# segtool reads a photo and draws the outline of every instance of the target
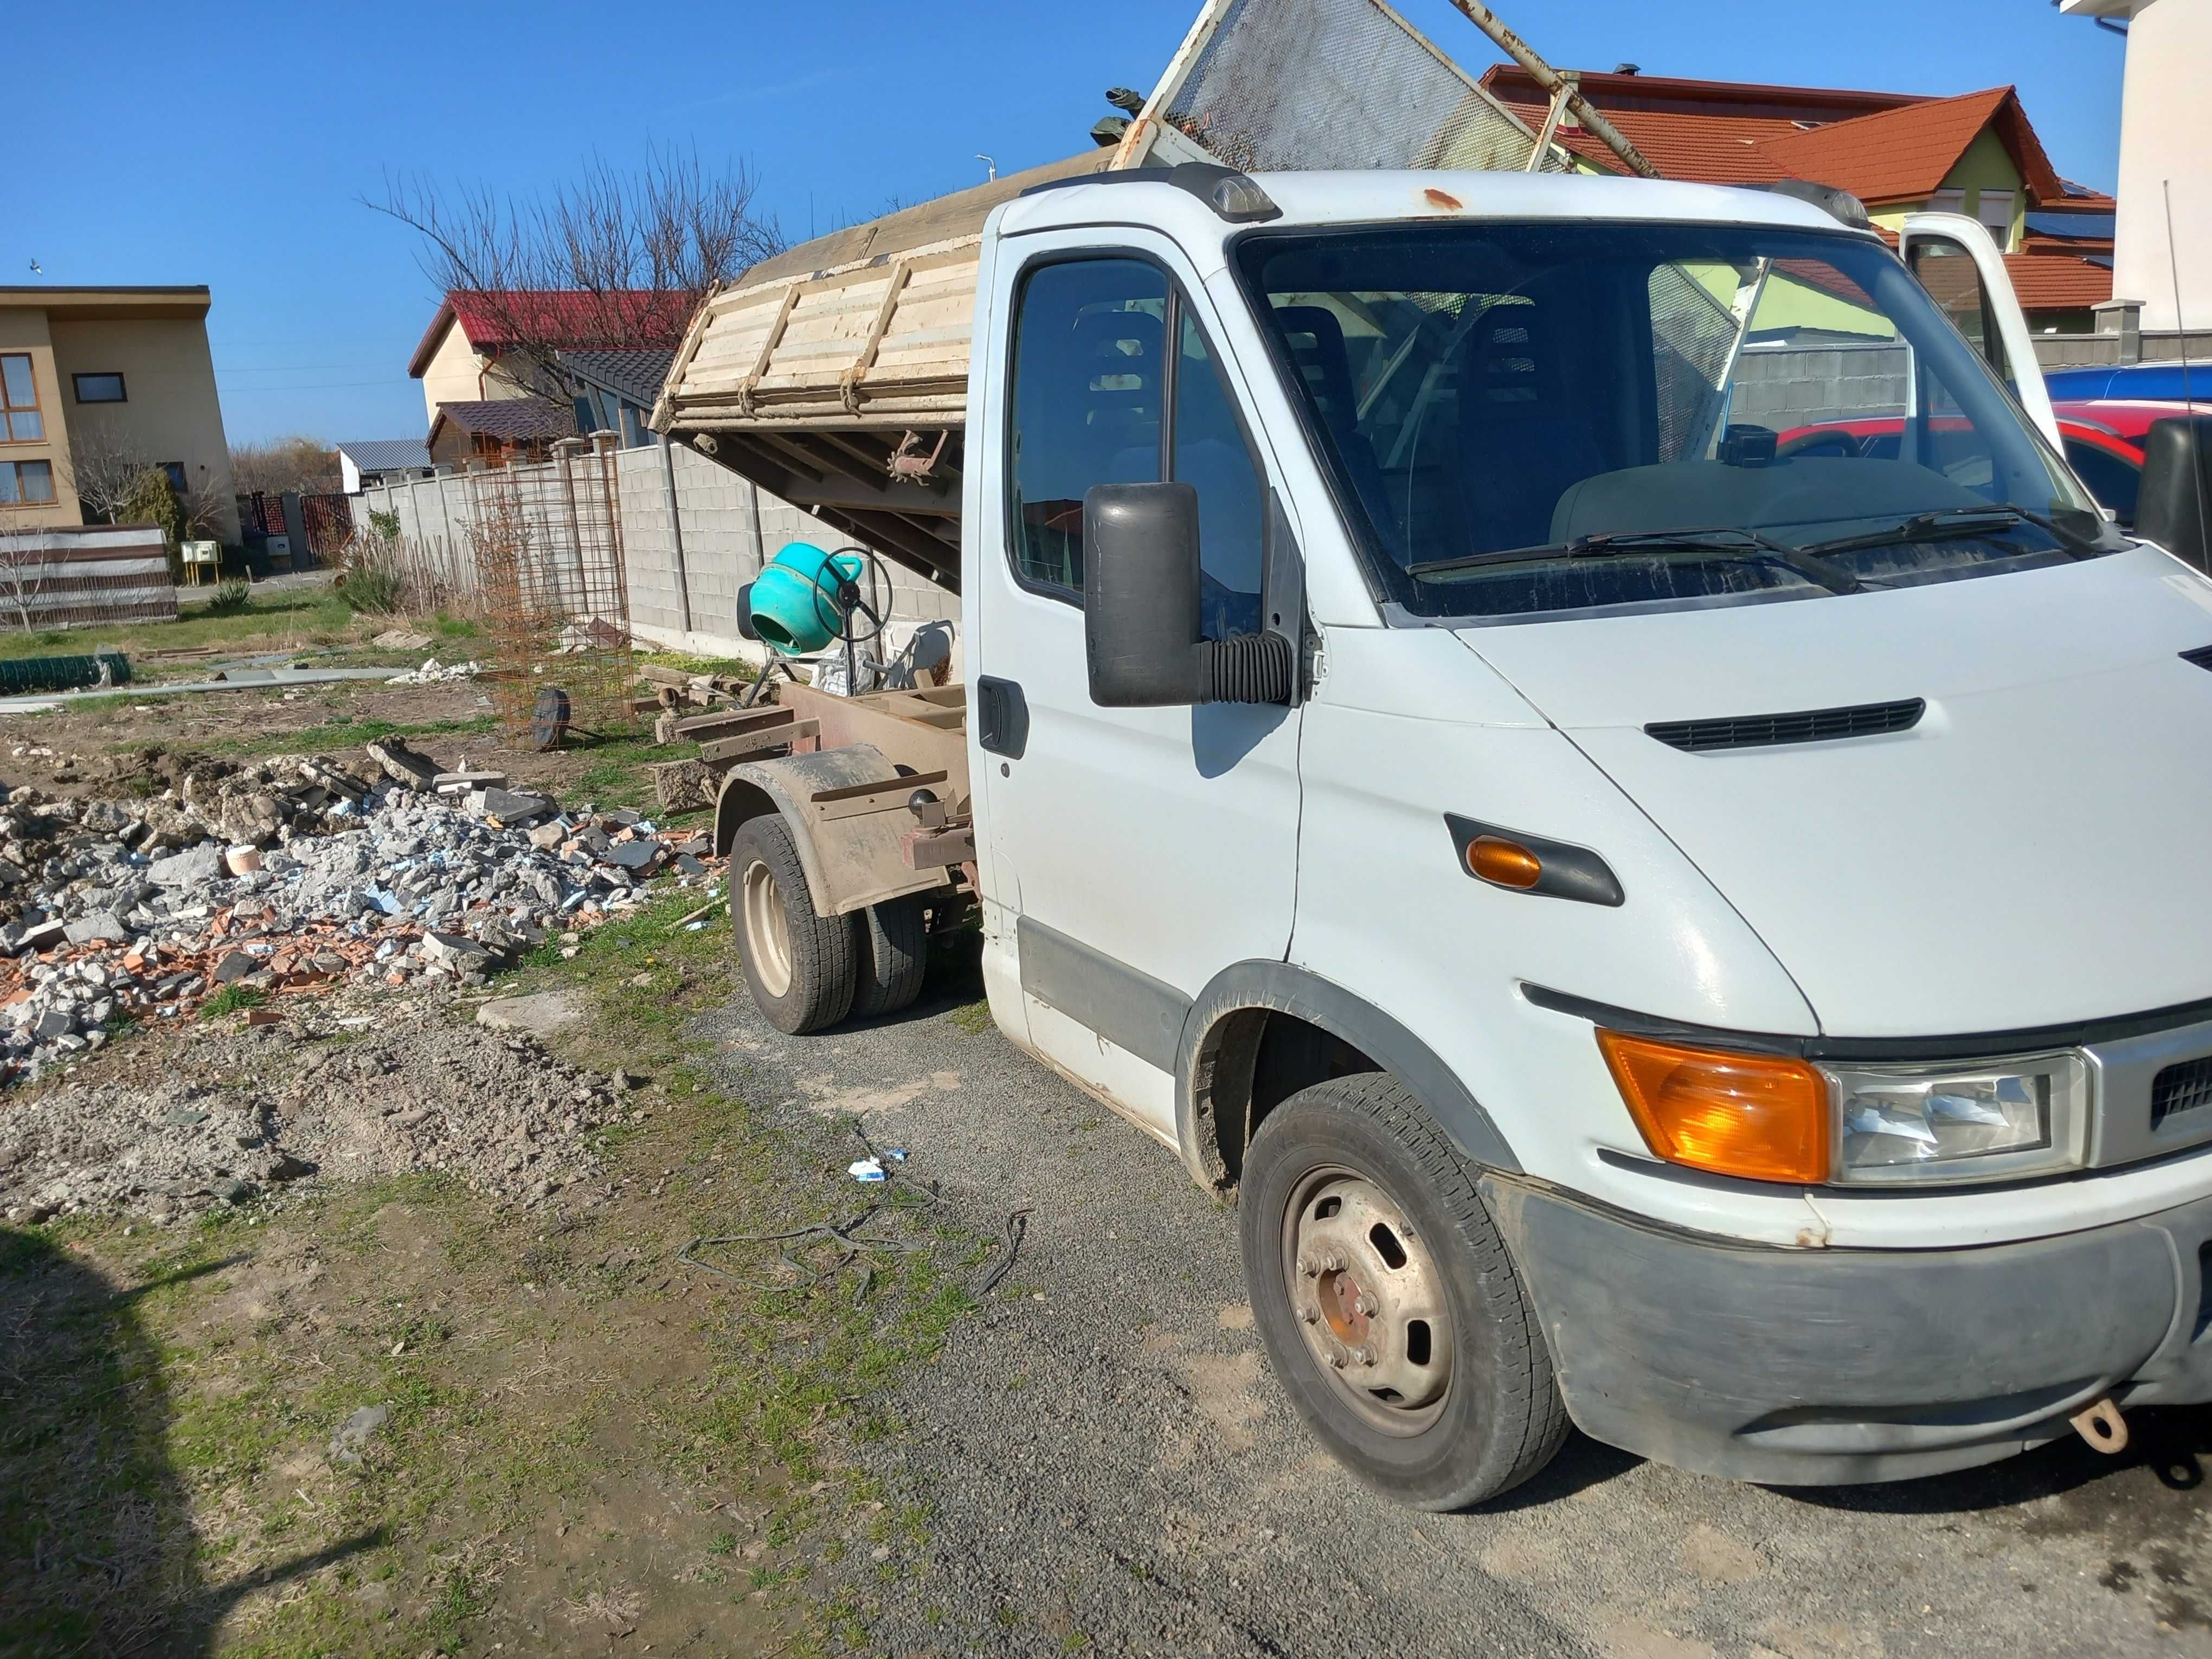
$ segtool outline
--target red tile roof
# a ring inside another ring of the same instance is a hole
[[[2065,200],[2065,191],[2010,87],[1952,98],[1587,73],[1578,82],[1586,95],[1669,179],[1717,184],[1763,184],[1793,177],[1842,188],[1874,204],[1923,198],[1936,190],[1982,130],[1994,122],[2037,203]],[[1525,71],[1505,64],[1485,73],[1482,83],[1532,127],[1541,125],[1548,100]],[[1610,171],[1620,171],[1619,161],[1585,131],[1565,131],[1559,138],[1572,152]]]
[[[523,343],[566,349],[611,349],[679,343],[695,307],[696,295],[677,291],[613,290],[604,293],[574,290],[448,292],[410,361],[409,374],[422,378],[452,324],[458,322],[473,350],[492,356]]]
[[[2063,190],[2025,117],[2013,88],[2006,87],[1941,100],[1932,100],[1769,139],[1761,147],[1767,160],[1785,176],[1837,185],[1872,205],[1923,199],[1937,190],[1983,130],[1995,124],[2023,178],[2031,199],[2041,203],[2061,198]]]
[[[2008,273],[2021,305],[2024,311],[2076,310],[2093,307],[2112,298],[2113,274],[2111,267],[2064,254],[2027,252],[2004,255]]]

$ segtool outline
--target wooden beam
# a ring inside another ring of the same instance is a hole
[[[788,745],[819,735],[819,721],[811,720],[793,721],[701,744],[700,759],[711,765]]]
[[[797,718],[792,709],[775,706],[750,710],[712,712],[680,720],[675,723],[674,732],[680,738],[701,741],[792,723]]]

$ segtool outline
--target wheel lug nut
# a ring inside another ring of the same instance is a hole
[[[1310,1325],[1318,1322],[1319,1316],[1316,1310],[1310,1308],[1301,1308],[1298,1311],[1298,1316],[1302,1322]]]
[[[1317,1277],[1321,1269],[1319,1262],[1311,1255],[1301,1255],[1297,1261],[1299,1271],[1303,1275],[1310,1278]]]
[[[1376,1362],[1375,1352],[1371,1346],[1363,1346],[1353,1352],[1352,1358],[1363,1367],[1371,1367]]]
[[[1356,1312],[1364,1316],[1372,1316],[1377,1310],[1377,1305],[1371,1297],[1363,1295],[1357,1299],[1355,1305]]]
[[[1328,1356],[1328,1363],[1333,1369],[1343,1369],[1346,1364],[1346,1356],[1340,1352],[1332,1351]]]

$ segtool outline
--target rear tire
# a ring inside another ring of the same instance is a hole
[[[743,972],[756,1003],[769,1023],[787,1034],[817,1031],[845,1018],[853,1003],[863,944],[854,916],[817,916],[805,875],[789,832],[781,817],[769,815],[750,819],[737,830],[730,848],[729,870],[733,928]]]
[[[1569,1425],[1536,1316],[1477,1190],[1474,1172],[1399,1082],[1381,1073],[1326,1081],[1292,1096],[1264,1118],[1242,1170],[1238,1204],[1246,1278],[1256,1322],[1273,1368],[1300,1416],[1341,1464],[1368,1485],[1413,1507],[1441,1511],[1480,1504],[1540,1471],[1563,1443]]]
[[[923,897],[911,895],[869,907],[860,914],[864,947],[860,956],[858,980],[850,1012],[855,1018],[870,1018],[896,1012],[913,1004],[921,992],[927,961],[927,925]]]

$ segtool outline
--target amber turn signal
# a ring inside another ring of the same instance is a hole
[[[1542,863],[1530,848],[1498,836],[1480,835],[1468,841],[1465,854],[1468,870],[1478,878],[1495,884],[1524,890],[1534,887],[1542,876]]]
[[[1645,1141],[1656,1156],[1678,1164],[1747,1179],[1817,1185],[1827,1180],[1831,1167],[1828,1094],[1826,1080],[1813,1066],[1798,1059],[1692,1047],[1601,1029],[1596,1037],[1610,1071]]]

